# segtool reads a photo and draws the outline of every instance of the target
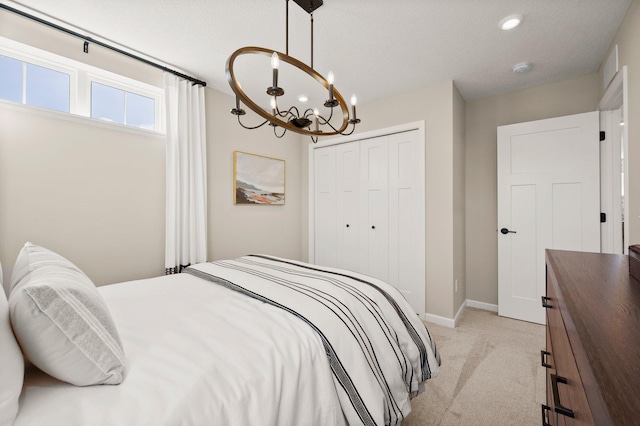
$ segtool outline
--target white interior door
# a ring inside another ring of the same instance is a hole
[[[499,293],[498,307],[499,315],[544,324],[545,312],[541,305],[541,296],[545,295],[545,248],[555,249],[600,252],[599,131],[599,116],[598,111],[576,115],[498,127],[498,275]]]
[[[362,272],[388,282],[389,265],[388,242],[389,227],[388,220],[388,136],[383,136],[365,140],[360,143],[360,173],[361,221],[364,228],[361,234],[362,242]]]

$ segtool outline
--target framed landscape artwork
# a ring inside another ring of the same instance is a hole
[[[285,160],[262,156],[239,151],[234,151],[234,204],[285,205]]]

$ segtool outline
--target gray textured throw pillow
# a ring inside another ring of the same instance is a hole
[[[33,364],[50,375],[66,382],[81,386],[99,384],[118,384],[123,381],[125,370],[125,357],[118,333],[107,307],[92,281],[72,263],[63,257],[47,249],[27,243],[20,252],[12,276],[9,300],[11,322],[22,351]]]

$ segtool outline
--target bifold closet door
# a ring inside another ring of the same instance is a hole
[[[389,246],[388,257],[389,271],[388,282],[400,290],[416,312],[422,315],[426,312],[425,308],[424,257],[424,175],[423,171],[424,155],[419,151],[418,131],[411,131],[390,135],[388,141],[388,160],[389,168],[388,173],[389,179],[388,183],[389,227]]]
[[[337,246],[336,229],[337,224],[336,209],[336,162],[335,147],[328,147],[315,150],[314,157],[314,200],[315,204],[314,213],[314,227],[315,231],[314,242],[314,263],[325,266],[336,267],[337,253]]]
[[[360,141],[360,213],[363,229],[361,233],[361,263],[363,268],[362,272],[388,282],[389,272],[389,236],[388,193],[388,136],[374,138]]]
[[[337,243],[336,256],[337,267],[353,271],[360,272],[361,268],[359,252],[360,244],[360,233],[362,229],[359,216],[360,210],[359,206],[360,200],[358,195],[360,178],[359,169],[359,142],[355,142],[336,145],[336,210],[337,220],[336,231]]]

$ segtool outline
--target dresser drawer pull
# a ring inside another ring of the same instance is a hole
[[[542,303],[542,307],[547,308],[552,308],[553,306],[549,304],[546,303],[547,300],[551,300],[551,298],[545,296],[541,296]]]
[[[565,407],[560,403],[560,399],[558,389],[558,383],[567,384],[567,379],[563,377],[553,374],[551,374],[552,389],[554,402],[554,411],[565,416],[569,417],[574,418],[574,413],[572,410]]]
[[[551,426],[549,422],[548,423],[548,418],[547,414],[549,410],[550,412],[550,407],[542,403],[541,408],[542,426]]]
[[[545,356],[551,354],[550,352],[543,350],[541,350],[541,365],[546,368],[551,368],[553,367],[549,364],[545,362]]]

